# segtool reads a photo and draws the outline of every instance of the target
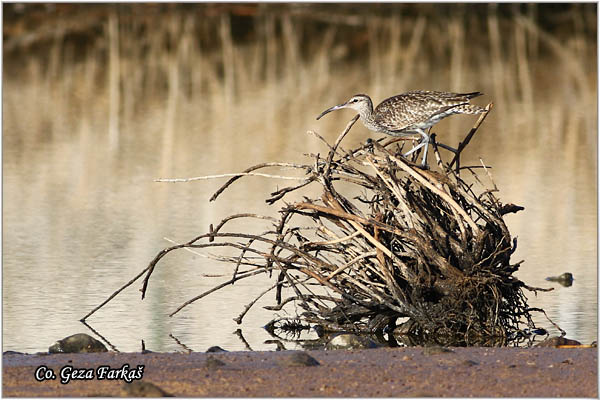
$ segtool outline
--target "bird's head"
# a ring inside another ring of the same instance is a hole
[[[332,107],[322,112],[317,118],[318,120],[323,116],[329,112],[344,108],[350,108],[358,111],[361,116],[362,117],[372,113],[373,109],[372,101],[368,95],[364,94],[357,94],[352,97],[346,102]]]

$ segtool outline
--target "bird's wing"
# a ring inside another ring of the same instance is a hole
[[[414,91],[391,97],[381,102],[375,109],[375,121],[382,126],[391,131],[401,131],[411,127],[425,122],[439,114],[445,113],[452,108],[461,105],[469,103],[469,98],[463,95],[450,93],[449,94],[454,96],[445,96],[447,93],[426,91]]]

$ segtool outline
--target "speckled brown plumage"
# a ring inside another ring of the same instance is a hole
[[[390,134],[413,128],[426,129],[448,116],[454,114],[476,114],[485,111],[481,107],[469,104],[470,99],[481,95],[483,93],[477,92],[460,94],[447,92],[425,91],[411,91],[385,99],[373,111],[375,123],[385,128]]]
[[[370,130],[394,136],[405,136],[417,133],[422,137],[422,142],[404,155],[407,156],[424,146],[425,148],[423,156],[422,166],[426,167],[427,147],[430,138],[425,131],[445,117],[455,114],[479,114],[486,110],[476,105],[470,104],[470,99],[482,95],[480,92],[460,93],[433,91],[411,91],[385,99],[373,110],[373,104],[369,96],[365,94],[357,94],[346,102],[327,109],[316,118],[319,119],[329,112],[343,108],[352,108],[358,112],[363,123]]]

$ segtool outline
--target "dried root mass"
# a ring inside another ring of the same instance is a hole
[[[439,171],[420,170],[402,156],[401,140],[370,141],[355,150],[345,151],[338,145],[357,119],[353,119],[334,145],[330,145],[327,159],[313,154],[311,162],[305,165],[285,164],[286,168],[302,169],[306,174],[300,183],[272,193],[266,200],[270,204],[308,187],[320,196],[285,205],[278,211],[278,218],[241,214],[228,217],[207,233],[188,242],[163,250],[148,266],[142,292],[145,294],[150,277],[159,260],[170,251],[181,248],[229,247],[240,250],[237,257],[216,257],[237,267],[228,281],[188,301],[172,314],[204,296],[238,280],[258,274],[274,276],[259,297],[274,291],[276,304],[267,308],[277,310],[292,302],[301,308],[300,320],[318,327],[320,331],[389,332],[393,330],[445,344],[504,344],[521,340],[520,333],[535,327],[530,313],[535,310],[528,307],[524,290],[544,290],[529,287],[513,275],[521,263],[510,263],[516,246],[503,219],[506,213],[520,211],[522,207],[501,203],[495,195],[497,191],[486,166],[453,168],[453,163],[444,163],[434,142],[434,149]],[[226,232],[225,225],[235,218],[262,218],[272,221],[272,229],[257,234]],[[244,174],[278,165],[271,163],[248,168]],[[229,180],[214,196],[213,200],[243,174]],[[255,303],[258,298],[245,307],[238,322]],[[396,327],[399,316],[408,321]],[[486,189],[482,181],[490,182],[491,189]]]

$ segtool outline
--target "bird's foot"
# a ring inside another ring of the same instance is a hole
[[[422,163],[418,164],[410,159],[404,155],[403,154],[403,158],[405,158],[408,164],[412,167],[413,167],[425,170],[429,170],[430,168],[426,163]]]

